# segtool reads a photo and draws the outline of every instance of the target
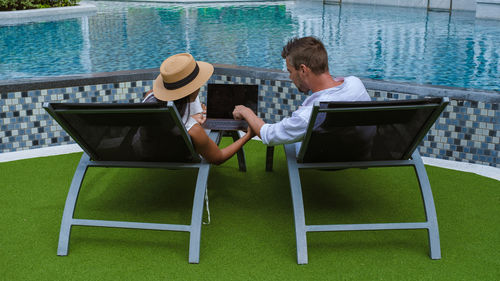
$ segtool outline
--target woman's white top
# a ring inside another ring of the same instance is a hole
[[[192,127],[193,126],[198,123],[195,119],[190,116],[195,114],[202,113],[203,111],[200,100],[198,95],[195,100],[195,101],[191,102],[188,104],[189,108],[184,113],[182,117],[181,115],[181,120],[184,125],[186,129],[186,131],[189,131]],[[151,98],[155,96],[154,95],[152,91],[143,101],[144,102],[148,102],[149,99],[153,99]]]

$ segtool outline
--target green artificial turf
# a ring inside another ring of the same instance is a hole
[[[0,280],[500,280],[500,182],[477,175],[427,166],[436,205],[441,239],[442,260],[430,260],[427,234],[426,230],[410,230],[308,233],[309,265],[296,265],[296,253],[292,206],[285,158],[281,146],[275,150],[274,172],[265,172],[265,146],[254,140],[246,145],[247,172],[239,172],[235,156],[223,165],[211,167],[208,185],[212,223],[202,226],[200,264],[188,264],[189,233],[73,226],[68,257],[56,256],[60,221],[68,189],[81,153],[0,163]],[[350,169],[332,172],[311,170],[301,172],[307,223],[365,223],[411,221],[423,221],[425,216],[416,179],[412,168],[391,168]],[[196,172],[187,170],[177,170],[117,168],[90,168],[83,185],[75,214],[79,218],[189,224]]]

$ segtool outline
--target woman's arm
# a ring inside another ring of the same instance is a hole
[[[199,124],[195,124],[188,132],[193,142],[195,148],[197,152],[201,155],[209,162],[217,165],[221,164],[227,160],[231,157],[247,142],[255,135],[251,129],[249,128],[247,132],[244,136],[225,148],[220,149],[215,142],[210,139],[203,128]]]

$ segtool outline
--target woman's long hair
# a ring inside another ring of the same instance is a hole
[[[174,104],[176,107],[182,119],[182,117],[188,109],[188,114],[186,115],[190,116],[190,107],[189,105],[190,97],[189,95],[177,100],[174,100]]]
[[[183,116],[187,109],[188,111],[188,116],[190,116],[190,108],[189,104],[190,100],[190,95],[189,95],[177,100],[173,101],[179,114],[182,119]],[[162,104],[166,106],[168,102],[157,99],[154,95],[149,95],[152,91],[152,90],[143,94],[146,96],[145,100],[142,102],[157,102]]]

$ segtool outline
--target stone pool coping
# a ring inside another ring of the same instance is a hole
[[[116,83],[140,80],[154,80],[159,73],[159,69],[154,68],[152,69],[130,70],[124,71],[95,73],[63,76],[46,77],[22,79],[0,80],[0,93],[11,92],[20,92],[34,90],[60,88],[111,83]],[[449,97],[451,99],[476,101],[488,103],[500,103],[500,92],[496,91],[491,91],[440,86],[377,80],[365,78],[361,78],[367,89],[390,92],[401,92],[423,96]],[[215,69],[214,75],[221,74],[226,75],[252,77],[258,79],[266,79],[291,82],[287,72],[279,70],[220,64],[214,64]]]
[[[281,2],[292,1],[290,0],[97,0],[95,1],[122,2],[144,2],[149,3],[172,4],[209,4],[214,3],[218,4],[223,3],[239,3],[262,2]],[[317,0],[315,1],[319,1],[321,0]]]
[[[62,7],[50,8],[36,9],[13,11],[0,11],[0,25],[9,25],[20,24],[29,22],[52,21],[60,20],[88,15],[94,15],[97,11],[97,7],[94,5],[89,3],[81,2],[76,6]]]

